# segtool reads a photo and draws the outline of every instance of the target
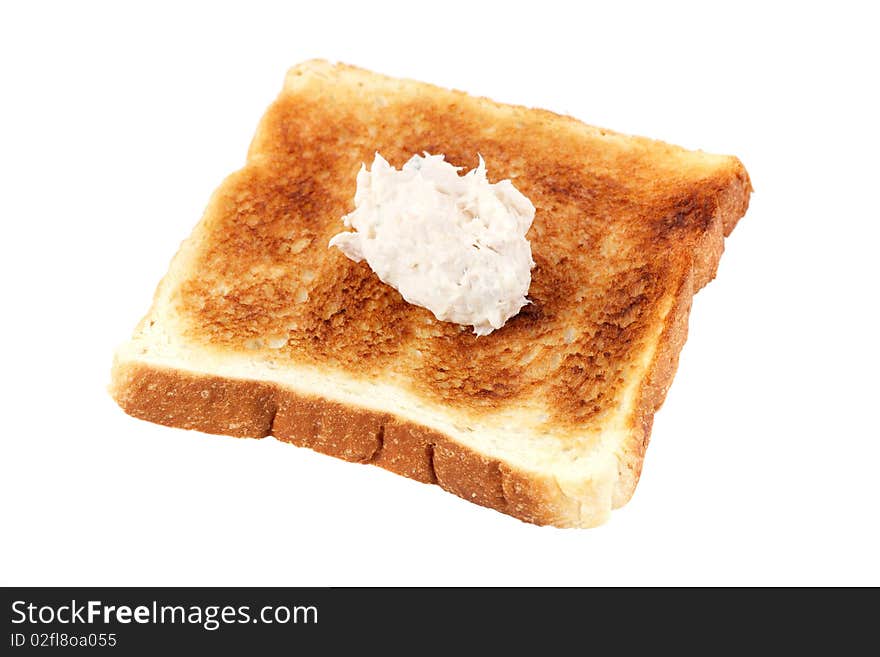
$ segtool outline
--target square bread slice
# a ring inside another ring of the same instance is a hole
[[[288,71],[282,92],[263,117],[243,167],[222,183],[157,289],[151,309],[113,360],[111,395],[128,414],[160,424],[240,437],[270,436],[350,461],[377,465],[528,522],[566,527],[594,527],[631,498],[640,474],[654,414],[667,393],[684,340],[693,293],[714,277],[725,237],[746,210],[751,188],[747,173],[737,158],[708,154],[598,128],[546,111],[502,104],[418,82],[390,78],[349,66],[311,60]],[[327,244],[343,228],[341,217],[352,210],[357,171],[378,152],[398,168],[415,153],[444,154],[449,163],[471,169],[482,154],[492,182],[508,178],[537,206],[529,234],[535,266],[527,306],[501,329],[479,338],[468,328],[436,320],[430,311],[407,303],[396,290],[380,281],[365,262],[355,263]]]

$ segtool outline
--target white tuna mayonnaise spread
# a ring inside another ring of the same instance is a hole
[[[440,320],[471,326],[479,337],[500,328],[526,304],[533,264],[530,243],[525,236],[533,221],[535,209],[532,203],[507,180],[489,184],[482,156],[476,169],[459,177],[459,169],[444,161],[444,155],[415,155],[398,171],[376,152],[371,171],[362,166],[358,174],[354,211],[343,217],[344,225],[355,230],[335,235],[329,242],[355,262],[365,260],[382,281],[398,290],[406,301],[428,309]]]

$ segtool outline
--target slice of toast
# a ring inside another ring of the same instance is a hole
[[[713,278],[726,236],[746,210],[751,187],[746,171],[735,157],[708,154],[600,129],[547,111],[506,105],[417,82],[389,78],[349,66],[310,61],[289,70],[282,92],[262,119],[243,168],[227,178],[212,197],[201,221],[180,249],[131,341],[117,350],[110,393],[128,414],[161,424],[241,437],[274,437],[351,461],[377,465],[526,521],[568,527],[594,527],[628,501],[637,485],[655,411],[665,398],[685,338],[692,294]],[[492,182],[508,178],[537,206],[529,238],[535,263],[527,306],[499,330],[480,338],[467,328],[436,320],[428,310],[406,303],[396,290],[380,281],[365,262],[355,263],[327,244],[343,227],[341,218],[353,209],[356,173],[378,151],[398,169],[411,155],[428,151],[468,171],[482,154]]]

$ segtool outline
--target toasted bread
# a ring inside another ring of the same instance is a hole
[[[552,112],[502,104],[418,82],[390,78],[349,66],[312,61],[290,69],[281,93],[262,119],[243,168],[227,178],[212,197],[201,221],[180,249],[131,341],[117,350],[110,392],[128,414],[162,424],[239,437],[274,437],[347,460],[378,465],[529,522],[567,527],[593,527],[630,499],[638,481],[655,411],[664,400],[685,338],[692,294],[714,277],[724,239],[747,209],[751,186],[746,171],[736,157],[713,155],[597,128]],[[449,162],[469,169],[481,153],[493,181],[508,178],[536,205],[529,237],[535,264],[526,307],[499,330],[479,338],[465,327],[440,321],[380,281],[365,262],[353,262],[327,244],[353,206],[356,172],[378,151],[398,168],[415,153],[444,154]]]

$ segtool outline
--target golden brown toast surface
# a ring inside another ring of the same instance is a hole
[[[315,61],[291,69],[282,92],[261,121],[244,168],[226,179],[212,198],[201,221],[175,257],[146,317],[115,356],[111,392],[126,413],[161,424],[244,437],[274,437],[347,460],[374,464],[530,522],[568,527],[594,527],[629,500],[638,482],[654,414],[666,395],[685,339],[692,294],[713,277],[728,234],[749,205],[750,180],[738,160],[602,130],[550,112],[510,106],[421,83],[390,78],[347,66]],[[443,154],[455,165],[471,169],[482,154],[492,182],[508,178],[537,206],[529,238],[535,263],[527,306],[501,329],[477,338],[468,328],[437,321],[429,311],[409,304],[374,275],[366,263],[355,264],[327,242],[344,227],[341,217],[353,209],[357,170],[378,151],[398,168],[415,153]]]
[[[246,167],[226,179],[193,237],[199,241],[195,259],[173,297],[189,341],[224,349],[269,353],[278,363],[293,362],[343,370],[356,377],[386,381],[476,420],[508,407],[533,409],[538,422],[563,433],[596,421],[616,405],[627,370],[663,321],[670,301],[697,263],[699,245],[714,218],[725,215],[727,234],[746,207],[749,185],[747,174],[737,159],[694,153],[659,142],[617,135],[544,111],[508,106],[419,83],[394,80],[348,67],[313,63],[291,70],[285,89],[266,114],[251,147]],[[536,205],[536,215],[528,236],[536,264],[528,297],[532,303],[500,330],[480,338],[465,327],[437,321],[429,311],[406,303],[397,291],[379,281],[365,262],[355,264],[327,243],[343,226],[340,218],[353,209],[356,171],[378,151],[397,168],[416,153],[444,154],[449,162],[470,170],[483,155],[492,182],[508,178]],[[699,287],[714,274],[714,262],[697,274]]]

